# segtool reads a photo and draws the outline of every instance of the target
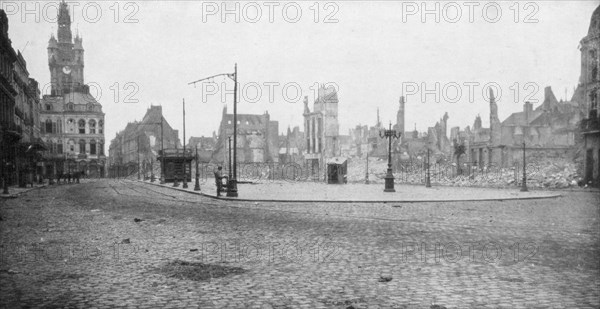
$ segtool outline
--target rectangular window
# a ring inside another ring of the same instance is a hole
[[[79,130],[79,134],[85,134],[85,127],[80,127]]]
[[[62,143],[59,143],[57,146],[57,152],[58,154],[62,154],[63,152],[63,147]]]
[[[90,134],[95,134],[95,130],[96,132],[95,128],[96,127],[90,127]]]
[[[95,155],[96,153],[96,145],[95,143],[91,143],[90,146],[90,153],[91,155]]]
[[[46,122],[45,129],[46,132],[48,133],[52,133],[52,123],[50,122]]]

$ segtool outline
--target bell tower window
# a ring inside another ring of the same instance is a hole
[[[87,133],[85,131],[85,120],[81,119],[80,119],[78,123],[79,130],[79,134],[83,134]]]
[[[92,118],[89,122],[89,128],[90,134],[96,134],[96,121],[93,119]]]

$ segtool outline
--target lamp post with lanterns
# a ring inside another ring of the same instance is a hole
[[[385,187],[384,192],[395,192],[394,185],[394,177],[392,171],[391,155],[392,139],[397,139],[401,137],[401,132],[397,132],[396,130],[392,130],[391,121],[389,125],[389,130],[380,130],[379,134],[381,138],[388,138],[388,165],[387,172],[385,178]]]

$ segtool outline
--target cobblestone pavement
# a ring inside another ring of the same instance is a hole
[[[0,200],[0,236],[2,247],[0,274],[0,307],[97,308],[127,307],[160,308],[430,308],[433,304],[450,308],[596,308],[600,307],[599,218],[600,194],[585,192],[566,192],[557,199],[494,202],[414,203],[349,203],[345,204],[267,203],[221,201],[137,182],[101,180],[74,185],[53,186],[28,192],[15,199]],[[207,269],[206,264],[215,268],[208,279],[191,276]]]

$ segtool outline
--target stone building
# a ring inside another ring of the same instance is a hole
[[[237,114],[237,164],[250,163],[278,163],[278,122],[270,119],[270,115],[265,111],[263,115],[241,114]],[[228,114],[225,105],[222,115],[222,120],[220,124],[217,143],[216,143],[211,162],[223,164],[223,166],[227,166],[229,145],[228,138],[229,136],[233,145],[233,114]]]
[[[596,186],[600,186],[600,114],[598,104],[598,94],[600,87],[600,78],[599,74],[600,64],[600,6],[593,12],[587,36],[580,41],[581,59],[581,72],[578,87],[575,93],[584,105],[587,113],[581,123],[581,129],[584,139],[584,183],[590,182]]]
[[[0,60],[1,64],[0,99],[0,149],[1,174],[7,185],[19,184],[23,186],[34,181],[34,177],[40,175],[40,170],[36,167],[40,158],[39,151],[45,148],[39,137],[39,124],[40,92],[38,82],[30,77],[27,68],[27,64],[21,53],[13,50],[8,34],[8,20],[4,11],[0,9]]]
[[[313,104],[313,109],[311,112],[308,106],[308,98],[304,97],[304,129],[306,141],[306,152],[304,156],[306,166],[310,175],[317,175],[325,177],[325,164],[329,158],[338,157],[341,153],[339,142],[338,101],[337,92],[333,86],[327,87],[321,86],[318,91],[318,95]]]
[[[303,159],[306,145],[304,132],[300,131],[299,126],[296,126],[292,129],[288,127],[286,135],[280,135],[279,140],[279,162],[283,164],[293,163],[302,164]]]
[[[493,93],[490,91],[490,128],[483,128],[481,117],[477,116],[472,127],[467,126],[463,131],[456,127],[451,129],[451,139],[454,143],[466,145],[466,161],[481,168],[491,165],[499,167],[506,167],[522,161],[523,142],[525,142],[527,157],[533,160],[544,158],[562,158],[571,157],[576,147],[576,136],[578,129],[578,124],[582,117],[581,105],[574,100],[558,102],[550,87],[546,87],[544,102],[534,109],[533,104],[527,101],[523,106],[523,111],[513,113],[500,123],[498,116],[498,108]]]
[[[213,135],[210,137],[203,137],[205,136],[197,137],[190,137],[188,142],[187,147],[193,151],[194,157],[195,155],[196,147],[198,151],[199,162],[204,163],[209,163],[211,159],[217,143],[218,138],[215,132],[213,130]]]
[[[160,177],[160,160],[158,159],[161,148],[167,149],[182,148],[181,142],[178,137],[178,130],[174,130],[165,119],[162,113],[162,106],[151,106],[147,111],[141,121],[131,122],[111,140],[108,152],[109,153],[107,166],[111,177],[118,175],[123,176],[128,173],[137,171],[138,167],[141,171],[148,172],[152,167],[156,172],[156,177]]]
[[[78,171],[84,171],[88,177],[103,177],[105,173],[106,158],[104,150],[104,114],[102,110],[102,105],[89,93],[89,88],[84,82],[84,53],[81,36],[77,35],[73,40],[71,30],[71,20],[67,4],[61,1],[57,21],[58,25],[57,40],[52,33],[48,46],[48,61],[51,79],[51,93],[42,97],[40,116],[40,134],[48,149],[44,154],[44,169],[47,176]]]

